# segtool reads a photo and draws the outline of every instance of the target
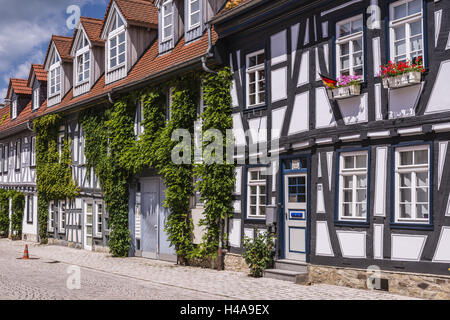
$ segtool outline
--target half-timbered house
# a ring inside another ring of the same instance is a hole
[[[275,219],[277,240],[275,268],[284,270],[270,270],[265,274],[292,277],[305,271],[308,264],[311,276],[323,266],[348,269],[365,269],[372,265],[389,272],[414,272],[447,275],[450,261],[450,211],[448,152],[450,105],[448,90],[450,59],[450,3],[446,1],[413,0],[373,1],[256,1],[244,1],[214,18],[213,22],[226,58],[234,73],[234,84],[232,89],[236,145],[245,148],[247,162],[236,169],[235,213],[229,224],[230,252],[240,254],[243,249],[243,236],[254,237],[254,229],[265,230]],[[423,59],[426,72],[416,80],[396,84],[385,81],[380,73],[380,66],[391,61],[395,63]],[[332,95],[320,75],[333,79],[343,75],[360,77],[360,92],[343,97]],[[250,160],[259,156],[251,145],[267,143],[272,162],[252,164]],[[270,206],[276,207],[275,216],[271,216]],[[327,268],[326,275],[334,269]]]

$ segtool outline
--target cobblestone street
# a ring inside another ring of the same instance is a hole
[[[214,270],[178,266],[169,263],[138,258],[113,258],[107,254],[97,253],[57,246],[45,246],[29,244],[29,248],[31,260],[21,260],[25,242],[2,239],[0,243],[0,299],[158,299],[162,300],[243,299],[253,300],[280,299],[298,300],[321,299],[356,299],[360,300],[389,299],[404,299],[406,298],[385,293],[326,285],[303,286],[283,281],[263,278],[259,279],[252,278],[243,273],[231,272],[218,272]],[[69,266],[79,266],[81,271],[81,289],[68,289],[66,283],[69,276],[68,270]]]

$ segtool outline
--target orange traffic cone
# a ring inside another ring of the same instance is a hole
[[[24,252],[22,259],[29,259],[29,256],[28,247],[26,243],[25,247]]]

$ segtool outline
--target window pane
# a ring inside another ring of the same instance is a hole
[[[119,64],[126,62],[125,61],[125,54],[124,53],[120,55],[119,56]]]
[[[199,21],[199,12],[196,13],[191,16],[191,25],[197,25],[195,24],[199,23],[200,19]]]
[[[366,188],[367,186],[367,179],[366,175],[360,175],[358,176],[357,177],[357,188]]]
[[[251,186],[250,189],[250,194],[252,195],[256,195],[257,193],[257,187],[255,186]]]
[[[123,43],[119,45],[118,50],[119,54],[122,53],[126,52],[125,51],[125,44]]]
[[[260,214],[262,216],[263,216],[267,213],[265,213],[265,208],[266,210],[265,206],[260,206],[259,210],[260,209],[259,215]]]
[[[428,172],[420,172],[416,174],[417,180],[417,186],[421,187],[426,186],[428,186]]]
[[[417,189],[416,190],[417,198],[417,202],[426,203],[428,202],[428,188],[419,188]]]
[[[396,20],[402,18],[406,16],[407,8],[406,9],[406,4],[404,4],[394,7],[394,19]]]
[[[411,185],[411,173],[402,173],[404,174],[400,174],[400,187],[410,187]]]
[[[350,34],[350,23],[345,23],[347,24],[343,24],[339,26],[339,36],[342,37]]]
[[[410,203],[411,201],[411,189],[400,189],[400,202],[405,203]]]
[[[110,41],[110,46],[111,48],[116,46],[117,45],[117,41],[115,36],[114,39],[113,37]]]
[[[415,154],[415,164],[428,164],[428,150],[419,150],[414,152]]]
[[[416,206],[416,212],[417,218],[422,219],[428,219],[429,217],[429,213],[428,206],[429,208],[428,204],[419,204],[417,205]]]
[[[345,176],[343,177],[344,183],[344,188],[352,188],[353,186],[353,176]]]
[[[249,82],[251,83],[255,83],[256,81],[256,73],[254,72],[250,73],[249,74]]]
[[[401,56],[406,54],[406,41],[402,40],[395,43],[395,55],[397,56]]]
[[[356,52],[362,51],[362,39],[357,39],[359,40],[354,40],[353,43],[353,51]]]
[[[411,218],[411,205],[409,204],[400,204],[400,218]]]
[[[356,202],[366,202],[366,190],[364,189],[362,190],[357,190],[357,197]]]
[[[347,57],[341,58],[341,69],[345,70],[348,69],[349,69],[350,65],[350,59],[347,55]]]
[[[256,64],[256,56],[253,56],[249,58],[249,67],[255,66]]]
[[[362,31],[363,29],[363,20],[361,19],[357,20],[352,22],[352,33],[356,33]]]
[[[306,201],[306,195],[303,194],[304,195],[300,194],[302,195],[299,195],[297,201],[298,199],[298,203],[305,203]]]
[[[343,216],[350,217],[348,216],[352,216],[352,208],[351,204],[343,204],[342,208]]]
[[[414,52],[423,50],[422,49],[422,37],[420,36],[416,36],[418,37],[411,38],[411,50]]]
[[[252,207],[250,207],[250,214],[252,215],[256,215],[257,214],[256,211],[256,207],[254,206]]]
[[[349,47],[349,43],[348,42],[341,45],[340,46],[341,56],[346,55],[348,55],[350,51]]]
[[[405,39],[406,36],[405,25],[404,25],[394,28],[395,40],[401,40]]]
[[[354,168],[354,156],[347,156],[345,157],[344,158],[344,168],[346,169],[350,169]]]
[[[199,10],[199,0],[198,0],[191,2],[191,12],[194,12]]]
[[[400,164],[403,165],[412,165],[413,163],[413,153],[412,151],[409,151],[405,152],[400,152]]]
[[[356,168],[366,168],[367,158],[367,156],[365,155],[359,155],[357,156],[356,157]]]
[[[410,24],[411,32],[411,36],[420,35],[422,32],[422,21],[420,20],[415,22],[414,22]]]
[[[252,205],[256,205],[257,203],[257,197],[255,196],[251,196],[250,199],[250,204]]]
[[[124,32],[120,34],[119,37],[119,43],[121,43],[125,42],[125,33]]]
[[[343,197],[344,202],[351,202],[353,201],[352,190],[344,190]]]
[[[264,64],[265,56],[264,54],[259,54],[257,57],[257,61],[258,65],[263,64]]]
[[[363,204],[357,204],[356,207],[356,217],[362,217],[366,216],[366,209],[367,207],[365,203],[361,203]]]
[[[408,15],[411,15],[417,13],[421,11],[421,5],[422,7],[421,1],[423,0],[414,0],[408,3]]]

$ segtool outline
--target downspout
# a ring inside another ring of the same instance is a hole
[[[213,45],[212,44],[211,23],[207,23],[208,35],[208,48],[206,53],[201,58],[202,66],[204,71],[208,73],[217,74],[217,72],[208,68],[206,63],[208,58],[212,58],[214,55],[212,52]],[[224,253],[223,246],[224,230],[223,219],[219,218],[219,232],[218,255],[218,261],[217,270],[220,271],[224,270]]]
[[[33,131],[32,124],[32,120],[29,120],[27,123],[27,128],[29,131]]]
[[[201,58],[202,66],[204,71],[210,73],[216,74],[218,73],[214,71],[209,68],[208,67],[206,63],[208,58],[210,58],[214,56],[214,55],[212,52],[212,47],[213,49],[212,43],[211,26],[208,22],[207,26],[208,32],[208,48],[206,53]]]
[[[114,106],[114,102],[112,98],[111,92],[108,92],[108,99],[112,106],[113,104]]]

